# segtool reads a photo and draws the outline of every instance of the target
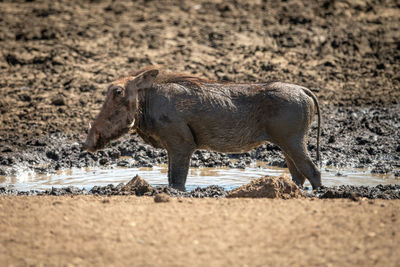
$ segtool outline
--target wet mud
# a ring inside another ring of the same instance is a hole
[[[351,199],[356,201],[363,198],[374,199],[400,199],[400,185],[380,185],[372,187],[368,186],[351,186],[347,185],[328,187],[324,186],[312,192],[300,189],[288,176],[282,176],[278,177],[268,176],[256,179],[247,184],[227,192],[223,187],[213,185],[202,188],[198,187],[191,191],[183,192],[167,186],[157,186],[153,187],[144,180],[140,176],[136,175],[132,180],[125,184],[121,183],[117,185],[110,184],[106,186],[95,186],[89,190],[84,189],[72,186],[58,188],[54,187],[46,190],[38,190],[22,191],[16,190],[11,187],[0,187],[0,196],[5,195],[15,195],[39,196],[50,195],[57,196],[72,195],[70,196],[85,195],[110,196],[121,195],[152,196],[159,198],[167,198],[158,195],[174,197],[205,198],[276,198],[287,199],[304,197],[325,199],[328,198],[340,198]],[[155,199],[156,202],[168,202],[161,200],[159,201]]]
[[[379,185],[374,187],[366,186],[362,186],[340,185],[342,186],[326,187],[322,187],[312,193],[307,195],[312,197],[314,196],[322,199],[331,198],[346,198],[354,200],[359,200],[360,198],[377,199],[400,199],[400,185]]]
[[[322,166],[367,168],[374,173],[391,173],[400,178],[400,157],[400,38],[398,27],[400,20],[400,5],[395,1],[285,1],[279,2],[271,1],[193,1],[169,1],[167,5],[161,1],[73,1],[0,1],[0,175],[13,175],[21,168],[32,169],[39,173],[49,173],[73,167],[103,166],[148,167],[167,162],[166,150],[152,148],[133,133],[113,142],[105,149],[96,153],[83,152],[81,145],[87,132],[87,126],[94,118],[102,104],[107,83],[133,70],[152,64],[158,64],[174,71],[193,73],[207,78],[237,82],[280,81],[295,83],[311,88],[318,98],[322,109],[323,126],[321,140]],[[190,163],[192,167],[219,167],[243,168],[256,161],[263,161],[272,166],[285,167],[283,155],[277,146],[267,143],[254,150],[241,154],[226,154],[204,151],[195,152]],[[361,196],[373,198],[388,189],[384,186],[364,189],[348,187],[319,189],[317,197],[344,197],[352,190],[359,191]],[[191,196],[225,196],[226,192],[214,186],[184,194],[165,187],[156,190],[173,195],[187,194]],[[85,194],[90,192],[72,187],[48,190],[46,194]],[[316,123],[313,122],[308,148],[314,159],[316,154]],[[106,195],[121,192],[118,186],[97,187],[92,193]],[[390,199],[398,197],[398,188],[394,186]],[[3,188],[1,192],[23,193]]]

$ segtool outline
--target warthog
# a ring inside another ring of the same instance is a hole
[[[318,115],[317,157],[319,161],[320,113],[317,99],[309,89],[296,85],[278,82],[268,83],[229,83],[212,81],[190,75],[165,73],[154,67],[147,67],[114,82],[109,86],[104,105],[90,128],[84,147],[92,152],[103,147],[109,142],[134,129],[147,142],[157,148],[165,148],[168,153],[168,179],[169,185],[180,190],[184,190],[192,153],[197,149],[204,149],[222,152],[244,152],[259,146],[267,141],[272,142],[280,147],[284,155],[293,180],[301,187],[307,177],[314,189],[321,186],[321,177],[320,172],[311,159],[306,148],[307,133],[316,110]]]

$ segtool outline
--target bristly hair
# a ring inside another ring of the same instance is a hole
[[[183,85],[186,90],[188,90],[189,94],[196,94],[203,100],[215,105],[220,105],[234,109],[236,108],[232,101],[230,97],[231,91],[227,88],[221,88],[217,90],[214,88],[216,84],[226,84],[226,82],[222,82],[210,80],[205,78],[198,77],[194,75],[181,73],[170,73],[163,71],[160,67],[156,66],[149,66],[136,71],[129,74],[131,75],[120,80],[130,79],[143,73],[150,70],[159,70],[159,73],[155,79],[154,84],[164,84],[173,83]],[[210,86],[202,86],[206,84],[214,84]]]
[[[154,83],[163,84],[167,83],[188,84],[199,85],[202,83],[216,83],[216,81],[214,81],[204,78],[198,77],[194,75],[182,73],[172,73],[164,72],[160,67],[154,66],[148,66],[137,71],[136,71],[129,74],[130,77],[134,77],[146,71],[152,70],[156,69],[160,71],[155,80]]]

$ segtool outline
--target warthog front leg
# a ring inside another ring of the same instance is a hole
[[[192,133],[187,125],[183,123],[171,123],[164,129],[163,133],[165,136],[163,139],[167,140],[165,148],[167,149],[168,155],[168,178],[169,186],[176,189],[180,190],[185,191],[185,185],[188,172],[191,155],[195,151],[196,147]]]
[[[188,150],[182,151],[182,148],[179,152],[175,151],[168,151],[168,178],[169,186],[178,190],[185,191],[185,185],[191,158],[192,150]]]

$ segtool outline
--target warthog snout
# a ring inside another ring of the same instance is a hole
[[[107,90],[107,95],[103,105],[99,113],[95,119],[92,126],[89,124],[88,136],[82,147],[90,152],[92,152],[104,148],[107,143],[127,133],[135,127],[135,118],[137,114],[139,97],[139,91],[148,90],[151,88],[154,80],[158,74],[158,70],[151,69],[142,72],[137,75],[129,76],[129,79],[122,79],[115,82],[110,85]]]
[[[83,146],[84,149],[90,152],[94,152],[99,149],[101,148],[101,137],[100,133],[97,129],[96,127],[90,127],[89,125],[89,132],[86,140]]]

